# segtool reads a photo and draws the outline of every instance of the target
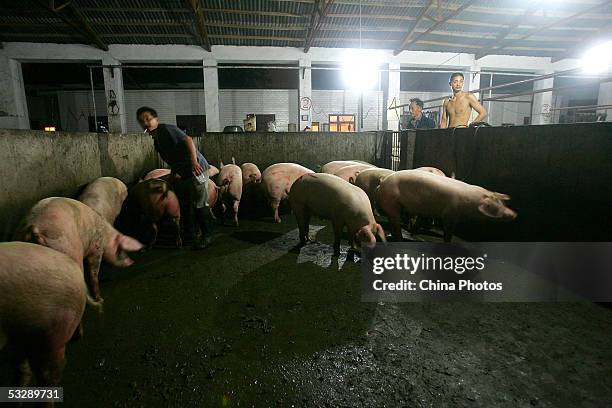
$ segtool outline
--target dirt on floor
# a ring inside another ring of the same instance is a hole
[[[286,214],[281,225],[263,221],[241,220],[241,227],[218,226],[215,245],[207,250],[157,248],[136,256],[136,265],[124,270],[106,269],[101,272],[101,290],[106,302],[102,316],[87,308],[83,338],[69,344],[63,382],[65,407],[231,407],[236,406],[429,407],[612,407],[612,309],[595,304],[451,303],[361,303],[361,265],[346,257],[346,246],[339,258],[332,257],[332,230],[325,221],[315,220],[310,232],[318,241],[299,249],[297,229],[294,219]]]

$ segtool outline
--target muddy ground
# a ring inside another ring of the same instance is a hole
[[[137,264],[126,270],[103,270],[101,290],[105,299],[104,314],[100,316],[90,309],[86,310],[84,338],[69,344],[63,382],[65,407],[223,407],[240,406],[493,407],[612,407],[612,309],[592,304],[519,304],[469,303],[369,304],[360,302],[360,265],[346,259],[346,246],[340,258],[332,258],[332,230],[325,221],[312,220],[325,228],[315,228],[317,242],[297,250],[297,228],[292,216],[285,215],[282,224],[243,220],[240,227],[218,227],[215,247],[199,252],[184,249],[158,248],[136,256]]]

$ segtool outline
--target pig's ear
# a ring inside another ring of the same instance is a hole
[[[508,201],[512,198],[510,196],[506,194],[494,192],[494,197],[500,200],[504,201]]]
[[[502,214],[498,210],[499,204],[496,206],[492,201],[491,197],[483,197],[479,206],[478,207],[479,212],[480,212],[488,217],[495,218],[500,218]]]
[[[220,161],[220,168],[222,168],[224,166],[223,161]]]
[[[236,164],[235,159],[232,155],[232,162],[235,166]]]
[[[376,232],[377,236],[381,239],[382,242],[386,242],[386,238],[384,230],[380,224],[376,224]]]
[[[129,252],[133,252],[141,250],[145,246],[137,240],[131,237],[122,234],[118,234],[117,241],[118,239],[118,247],[122,250]]]

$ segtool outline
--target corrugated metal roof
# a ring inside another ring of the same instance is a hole
[[[611,35],[612,25],[612,2],[601,0],[572,0],[541,2],[541,7],[528,15],[524,13],[536,4],[533,0],[479,0],[457,15],[452,14],[468,0],[335,0],[314,31],[311,45],[317,47],[361,47],[399,50],[404,41],[411,50],[478,53],[499,42],[501,34],[511,25],[512,29],[503,39],[505,48],[494,53],[541,56],[559,56],[578,48],[580,44]],[[45,7],[46,1],[21,0],[0,3],[0,41],[13,41],[67,43],[96,43],[83,27],[87,23],[103,44],[179,44],[202,45],[197,17],[190,5],[190,0],[74,0],[70,2],[82,14],[82,21],[69,6],[55,12]],[[303,47],[311,28],[312,17],[319,0],[199,0],[203,13],[203,23],[211,45]],[[425,17],[416,22],[424,7],[428,7]],[[56,0],[57,7],[68,0]],[[582,13],[574,18],[566,18],[577,13]],[[588,13],[583,11],[599,5]],[[411,38],[405,38],[413,30]],[[536,31],[550,25],[546,30]],[[429,30],[436,23],[435,29]]]

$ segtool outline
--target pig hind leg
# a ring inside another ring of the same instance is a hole
[[[89,293],[93,298],[94,303],[100,304],[104,301],[101,296],[99,285],[98,275],[103,253],[103,249],[99,247],[96,252],[88,256],[84,259],[85,275],[85,279]]]
[[[294,208],[293,210],[296,216],[299,231],[299,235],[300,243],[304,244],[311,240],[309,236],[309,228],[310,214],[308,210],[304,208]]]
[[[174,225],[175,229],[175,233],[176,245],[177,249],[182,247],[181,226],[181,218],[179,217],[172,217],[172,221]]]
[[[381,208],[388,216],[392,231],[392,236],[394,241],[402,241],[401,217],[402,209],[399,203],[395,202],[391,200],[383,200],[380,204]]]
[[[234,226],[238,227],[239,226],[238,217],[239,207],[240,201],[238,200],[234,200],[233,203],[233,220]]]
[[[333,245],[334,255],[339,255],[340,253],[340,242],[341,240],[344,227],[344,223],[340,221],[332,221],[332,225],[334,232],[334,241]],[[353,237],[349,237],[349,245],[353,246],[352,245],[352,243]]]
[[[41,351],[36,351],[31,353],[28,358],[37,386],[52,386],[56,385],[60,382],[65,362],[65,346],[62,346],[56,349]]]
[[[26,386],[30,383],[31,373],[27,357],[27,356],[20,347],[9,342],[4,348],[0,350],[0,386],[10,386],[17,387]]]
[[[273,210],[274,222],[279,223],[281,222],[281,217],[280,219],[279,213],[280,199],[270,199],[270,204]]]

